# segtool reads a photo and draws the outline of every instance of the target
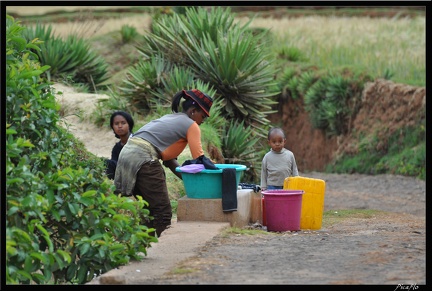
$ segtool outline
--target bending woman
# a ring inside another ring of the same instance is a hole
[[[203,155],[200,126],[208,116],[214,100],[206,94],[196,89],[191,90],[183,90],[173,95],[172,108],[173,113],[165,115],[158,119],[151,121],[139,129],[129,140],[120,153],[114,180],[117,191],[127,196],[141,196],[148,204],[150,215],[155,219],[143,222],[148,227],[155,228],[158,238],[163,231],[171,225],[172,211],[166,181],[165,172],[160,161],[182,180],[180,172],[174,170],[178,165],[177,158],[188,144],[193,160]],[[185,99],[181,104],[182,112],[178,112],[181,98]]]

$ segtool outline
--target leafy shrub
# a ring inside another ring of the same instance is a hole
[[[152,242],[157,242],[157,238],[150,234],[155,230],[141,225],[142,219],[150,219],[146,201],[114,195],[112,182],[108,180],[104,172],[105,166],[101,159],[83,150],[84,146],[63,128],[58,126],[59,116],[59,108],[49,83],[40,76],[48,70],[50,66],[41,66],[33,50],[38,50],[40,42],[36,39],[29,42],[22,36],[24,28],[7,14],[6,25],[6,204],[6,284],[84,283],[91,280],[95,276],[128,262],[131,258],[140,259]]]
[[[262,156],[257,152],[256,147],[259,139],[250,126],[245,127],[243,121],[241,122],[231,120],[231,122],[227,125],[226,134],[223,138],[222,150],[228,164],[245,164],[248,168],[243,179],[252,182],[258,183],[260,177],[259,172],[261,169],[261,164]]]
[[[132,41],[138,34],[138,33],[135,27],[128,25],[122,25],[120,33],[121,31],[122,42],[124,43],[128,43]]]
[[[192,74],[192,79],[198,79],[216,89],[216,98],[222,99],[222,115],[227,119],[243,120],[245,125],[252,126],[265,137],[265,127],[269,122],[265,117],[268,113],[273,113],[271,106],[276,103],[270,98],[278,93],[271,90],[274,80],[275,70],[273,66],[274,59],[267,48],[267,43],[263,40],[268,32],[268,30],[255,34],[248,28],[249,22],[242,26],[234,22],[229,8],[224,9],[212,7],[209,11],[202,7],[190,7],[185,9],[185,14],[171,14],[161,15],[152,23],[152,33],[144,36],[143,44],[136,47],[143,56],[143,61],[152,61],[152,56],[156,55],[163,59],[165,64],[171,64],[179,68],[187,68]],[[147,80],[136,79],[137,83],[149,85],[152,79]],[[163,80],[170,75],[161,73],[157,76]]]
[[[335,160],[334,163],[326,167],[326,172],[346,173],[381,174],[388,173],[409,176],[414,176],[425,181],[426,175],[426,143],[425,126],[419,127],[408,127],[402,128],[394,132],[389,138],[387,142],[388,148],[379,149],[378,144],[382,144],[382,138],[379,138],[375,135],[371,137],[363,137],[358,146],[358,152],[354,155],[344,155]]]
[[[344,134],[348,132],[349,119],[356,115],[359,108],[355,106],[358,102],[355,101],[360,98],[362,86],[358,85],[365,81],[362,79],[356,80],[349,76],[345,76],[340,73],[332,72],[315,80],[312,75],[305,73],[302,74],[302,80],[300,88],[304,93],[304,99],[305,109],[309,114],[312,125],[316,128],[324,130],[328,136],[332,136]]]
[[[295,47],[288,47],[284,46],[280,48],[279,48],[277,53],[279,58],[285,59],[292,62],[298,62],[307,61],[307,58],[305,57],[303,52],[299,49]]]
[[[69,35],[65,40],[52,34],[52,25],[46,26],[38,23],[34,28],[28,28],[24,30],[23,35],[27,41],[40,40],[44,41],[40,45],[40,49],[34,49],[34,52],[38,55],[39,61],[42,65],[47,65],[51,68],[45,72],[49,80],[55,81],[68,79],[77,84],[84,84],[89,91],[95,92],[99,85],[106,81],[109,77],[107,70],[108,66],[104,59],[94,52],[91,48],[90,44],[85,40],[74,35]]]

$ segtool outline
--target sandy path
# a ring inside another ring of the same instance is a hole
[[[57,83],[52,86],[58,91],[64,92],[60,95],[56,95],[57,99],[61,105],[65,115],[60,124],[65,127],[77,138],[84,143],[87,150],[100,157],[110,157],[112,148],[118,140],[114,135],[111,129],[96,126],[90,119],[93,111],[96,107],[97,101],[101,99],[106,99],[110,97],[104,94],[77,93],[73,88]]]

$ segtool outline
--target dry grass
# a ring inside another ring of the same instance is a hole
[[[59,12],[63,11],[66,12],[70,12],[86,10],[92,9],[93,10],[105,10],[118,8],[118,6],[91,6],[93,7],[85,6],[7,6],[6,8],[7,12],[13,13],[17,13],[22,16],[37,15],[43,15],[48,13]],[[133,7],[131,6],[121,6],[124,7]]]
[[[266,19],[258,18],[251,23],[251,27],[270,28],[273,35],[275,47],[295,47],[301,50],[308,58],[309,62],[320,67],[328,68],[349,65],[353,65],[363,69],[383,76],[385,70],[389,69],[395,73],[394,81],[403,83],[408,80],[413,80],[416,86],[415,79],[419,80],[418,84],[425,84],[426,44],[426,17],[390,19],[386,18],[351,17],[337,17],[309,16],[298,18]],[[249,19],[243,18],[238,20],[243,23]]]
[[[132,16],[125,18],[120,18],[114,19],[114,18],[98,20],[88,19],[83,22],[72,23],[72,27],[86,27],[88,32],[82,37],[87,38],[101,36],[109,33],[115,31],[120,31],[123,25],[128,25],[136,28],[138,33],[143,34],[147,33],[150,26],[151,20],[151,16],[148,14],[142,14],[144,15]],[[54,25],[53,26],[54,35],[55,34],[63,37],[68,35],[75,30],[71,28],[71,23],[59,23]]]
[[[62,12],[79,12],[77,18],[71,22],[49,23],[46,25],[52,25],[54,35],[62,37],[66,37],[72,34],[87,39],[93,37],[102,36],[114,31],[120,31],[123,25],[127,25],[135,27],[138,33],[143,34],[147,32],[150,26],[151,21],[151,17],[149,14],[145,13],[138,15],[125,17],[98,19],[94,18],[90,10],[105,10],[118,8],[118,6],[97,6],[93,7],[81,6],[12,6],[6,7],[6,11],[12,13],[16,13],[23,16],[34,15],[41,15],[42,18],[45,13]],[[130,6],[121,6],[125,8]]]

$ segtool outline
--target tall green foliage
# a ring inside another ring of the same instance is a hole
[[[275,103],[271,98],[278,93],[273,91],[275,70],[273,66],[274,59],[267,48],[268,44],[263,40],[267,30],[255,35],[248,27],[249,23],[242,26],[234,22],[234,18],[230,12],[230,8],[213,7],[208,12],[204,7],[196,8],[188,7],[185,14],[161,15],[152,26],[152,32],[144,36],[144,42],[137,48],[143,56],[145,61],[152,61],[154,56],[160,56],[166,63],[178,67],[188,68],[192,73],[193,79],[198,79],[208,84],[216,90],[215,98],[221,98],[223,107],[222,114],[225,118],[244,121],[244,125],[255,127],[258,133],[264,136],[268,122],[267,115],[274,112],[271,107]],[[137,80],[143,84],[148,84],[151,80]],[[127,94],[132,94],[133,87],[129,86]],[[165,75],[160,73],[161,78],[164,79]]]
[[[41,66],[33,50],[39,50],[40,41],[34,40],[28,42],[22,34],[25,28],[7,14],[6,27],[6,164],[5,172],[6,180],[6,284],[84,283],[91,280],[95,276],[128,262],[131,258],[140,259],[151,242],[157,242],[157,238],[150,235],[153,230],[141,225],[142,219],[150,218],[146,202],[142,200],[135,201],[127,197],[120,197],[113,193],[113,185],[106,177],[102,160],[82,150],[84,146],[63,128],[58,126],[59,116],[59,107],[49,83],[40,76],[48,70],[50,66]]]
[[[192,88],[194,80],[192,72],[187,67],[178,67],[171,63],[166,61],[159,54],[155,54],[149,60],[141,60],[135,65],[130,68],[122,86],[119,89],[121,95],[126,98],[135,110],[143,112],[147,114],[153,113],[154,111],[158,110],[158,106],[171,108],[171,98],[175,93],[184,88]]]
[[[344,76],[339,73],[332,73],[315,78],[312,72],[306,72],[301,75],[299,86],[300,93],[304,95],[304,99],[305,109],[309,114],[312,125],[316,128],[324,130],[328,136],[340,135],[348,132],[349,119],[356,115],[359,109],[358,105],[361,95],[362,88],[365,81],[369,80],[367,76],[362,79],[356,79],[349,76]]]
[[[261,162],[263,155],[256,147],[260,148],[259,140],[254,133],[254,130],[249,126],[245,127],[243,121],[242,122],[231,120],[231,122],[226,124],[226,134],[223,139],[222,149],[224,154],[226,157],[226,163],[231,164],[243,164],[247,166],[247,169],[243,178],[246,181],[257,183],[259,183],[260,176]]]
[[[58,80],[69,79],[78,84],[83,84],[90,91],[95,92],[100,85],[109,78],[108,71],[108,66],[104,59],[93,51],[89,43],[85,40],[75,35],[70,35],[64,40],[60,37],[53,35],[51,25],[46,26],[38,24],[33,28],[28,28],[22,33],[28,42],[37,39],[44,41],[40,45],[40,49],[33,50],[37,54],[41,64],[50,66],[50,68],[45,72],[49,80]]]

